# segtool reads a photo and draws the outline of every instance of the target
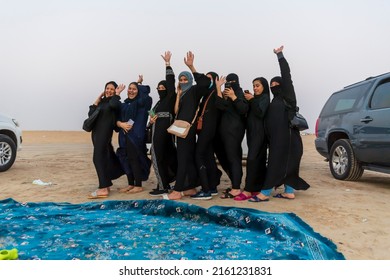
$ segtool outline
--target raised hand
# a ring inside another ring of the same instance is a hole
[[[226,78],[225,76],[221,76],[219,79],[218,77],[215,79],[216,87],[219,88],[224,84],[226,83]]]
[[[276,48],[273,50],[275,54],[277,54],[283,51],[284,47],[283,45],[278,48]]]
[[[170,60],[172,55],[170,51],[167,51],[164,53],[165,54],[160,56],[164,59],[165,63],[169,64],[170,62]]]
[[[141,75],[143,74],[139,75],[137,82],[137,83],[142,84],[143,80],[143,75]]]
[[[119,86],[115,89],[116,95],[120,95],[120,93],[124,90],[126,86],[123,84],[119,84],[121,85],[117,85]]]
[[[190,50],[188,53],[187,51],[186,57],[184,59],[184,63],[191,69],[192,66],[193,68],[194,59],[194,55]]]

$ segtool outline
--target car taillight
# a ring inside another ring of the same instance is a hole
[[[317,139],[318,137],[318,132],[319,118],[317,118],[315,128],[315,135]]]

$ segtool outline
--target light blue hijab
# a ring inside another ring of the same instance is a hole
[[[188,82],[189,83],[180,83],[180,86],[182,90],[182,96],[192,87],[193,83],[193,78],[191,73],[187,71],[184,71],[180,73],[178,77],[185,76],[187,78]]]

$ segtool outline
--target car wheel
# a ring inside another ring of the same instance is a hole
[[[364,171],[360,164],[356,159],[355,155],[349,140],[345,139],[340,139],[335,142],[331,148],[331,151],[329,163],[330,170],[335,179],[341,180],[354,181],[359,179],[362,175]]]
[[[9,136],[5,135],[0,135],[0,172],[2,172],[8,170],[13,164],[15,160],[17,150],[16,145],[12,139]]]

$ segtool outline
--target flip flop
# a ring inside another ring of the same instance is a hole
[[[250,202],[266,202],[270,200],[268,199],[261,199],[255,195],[248,200]]]
[[[181,200],[181,198],[174,199],[170,199],[168,195],[169,194],[163,194],[162,197],[164,200]]]
[[[279,193],[274,196],[272,197],[279,198],[288,200],[292,200],[295,198],[289,198],[284,196],[280,193]]]
[[[230,193],[230,192],[232,189],[233,188],[229,188],[225,189],[222,193]]]
[[[219,197],[222,199],[231,199],[237,197],[228,192],[224,192],[222,195],[222,196]]]
[[[238,201],[244,201],[249,199],[253,196],[251,195],[248,196],[243,193],[241,193],[233,198],[235,199],[233,200]]]
[[[100,195],[96,192],[98,191],[95,191],[91,193],[88,197],[88,199],[96,199],[107,198],[108,196],[108,194],[104,195]]]

